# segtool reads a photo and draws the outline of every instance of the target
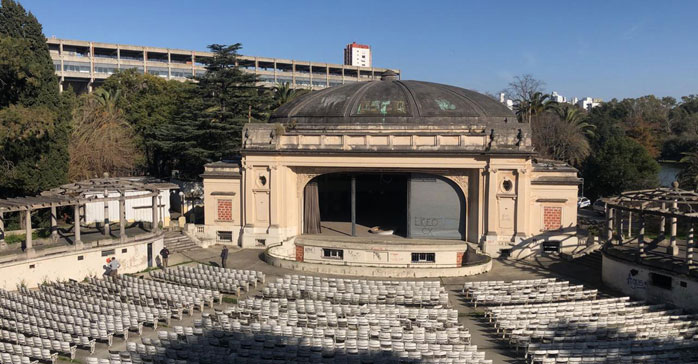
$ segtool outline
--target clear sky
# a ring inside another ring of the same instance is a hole
[[[395,1],[312,1],[288,0],[278,1],[138,0],[19,0],[39,18],[48,37],[202,50],[210,43],[243,43],[243,54],[341,64],[343,46],[354,41],[372,46],[374,66],[400,68],[404,78],[446,83],[481,91],[496,92],[504,88],[514,75],[530,73],[547,83],[547,91],[556,91],[565,96],[613,98],[636,97],[648,94],[677,97],[698,92],[698,1],[641,0],[625,1],[508,1],[500,0],[464,1],[407,0]]]

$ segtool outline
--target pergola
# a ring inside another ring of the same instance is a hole
[[[606,203],[606,241],[609,246],[613,246],[614,242],[618,245],[624,244],[622,228],[624,224],[628,227],[628,235],[631,235],[632,214],[638,215],[638,225],[637,246],[639,259],[647,258],[647,242],[645,237],[646,219],[651,216],[658,217],[660,222],[658,242],[667,239],[666,224],[668,218],[670,225],[668,237],[669,241],[666,254],[675,260],[679,258],[679,248],[677,244],[677,227],[679,218],[684,223],[688,224],[688,232],[686,242],[686,254],[683,261],[686,269],[689,271],[694,268],[694,251],[696,244],[694,232],[696,223],[698,223],[698,192],[678,189],[678,183],[674,181],[673,188],[661,188],[624,192],[618,196],[604,199]],[[614,235],[614,225],[616,230]]]
[[[25,253],[30,256],[34,254],[34,250],[32,246],[32,236],[31,213],[38,209],[51,209],[51,236],[54,241],[58,241],[57,216],[56,208],[70,206],[74,207],[74,244],[76,248],[82,248],[83,244],[80,237],[80,207],[87,203],[104,202],[104,236],[110,235],[108,201],[119,201],[119,221],[121,242],[125,242],[126,216],[126,200],[152,197],[152,231],[157,232],[159,228],[158,208],[159,204],[160,189],[173,186],[168,183],[164,183],[158,180],[139,177],[141,178],[106,178],[92,179],[68,184],[43,192],[37,196],[0,199],[0,248],[4,248],[6,244],[4,240],[5,232],[4,215],[10,212],[18,212],[23,213],[26,233]],[[127,194],[130,192],[140,192],[137,194]]]

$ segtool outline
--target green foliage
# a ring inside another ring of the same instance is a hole
[[[66,182],[68,158],[67,149],[67,139],[70,131],[69,100],[59,96],[57,82],[45,37],[36,18],[13,0],[2,0],[0,11],[0,126],[3,130],[0,134],[0,197],[10,197],[18,195],[30,195]]]
[[[198,83],[196,87],[188,88],[172,122],[160,125],[157,129],[155,138],[157,147],[167,159],[163,158],[166,170],[179,170],[181,177],[195,179],[203,171],[203,164],[231,157],[238,153],[241,143],[243,125],[248,122],[267,120],[272,101],[268,91],[256,87],[257,76],[242,71],[235,65],[240,43],[227,46],[216,44],[209,46],[214,55],[210,60],[205,60],[207,71],[204,76],[197,78]]]
[[[190,82],[168,81],[153,75],[140,73],[134,69],[128,69],[117,73],[106,79],[101,89],[109,92],[110,101],[104,100],[105,104],[112,104],[121,111],[126,119],[133,128],[137,138],[136,142],[144,157],[144,164],[139,167],[154,176],[167,177],[170,172],[166,168],[168,157],[158,145],[158,129],[166,128],[174,121],[179,105],[185,102],[184,97],[191,96],[189,91],[197,86]],[[98,89],[95,93],[102,92]]]
[[[585,180],[585,195],[593,199],[603,196],[610,196],[619,194],[624,191],[655,187],[658,183],[658,177],[659,165],[642,145],[625,135],[621,129],[610,124],[597,125],[597,134],[592,143],[593,152],[582,165],[582,173]]]

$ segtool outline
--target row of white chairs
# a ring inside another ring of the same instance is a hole
[[[49,362],[55,364],[57,357],[57,353],[53,353],[48,349],[24,345],[0,342],[0,353],[6,353],[12,355],[22,356],[27,357],[31,359],[41,360]]]
[[[69,357],[74,360],[77,347],[68,341],[53,340],[46,338],[41,338],[37,336],[32,337],[28,337],[23,334],[3,329],[0,329],[0,341],[8,343],[31,346],[37,348],[46,349],[69,356]]]
[[[56,340],[69,342],[79,347],[86,348],[92,353],[95,349],[96,340],[87,336],[76,336],[50,328],[40,327],[36,325],[28,323],[19,322],[2,318],[0,321],[0,327],[7,330],[13,330],[19,333],[44,339]]]
[[[0,364],[36,364],[40,361],[34,360],[26,356],[20,355],[15,355],[8,353],[1,352],[0,355]]]

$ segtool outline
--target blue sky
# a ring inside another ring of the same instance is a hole
[[[23,5],[37,16],[47,37],[54,35],[61,38],[203,50],[211,43],[243,43],[243,54],[341,64],[343,47],[352,41],[372,45],[374,66],[400,68],[404,78],[446,83],[481,91],[496,92],[504,88],[514,75],[529,73],[546,82],[548,91],[556,91],[565,96],[613,98],[636,97],[648,94],[678,96],[698,93],[698,45],[695,38],[698,33],[698,1],[525,1],[342,1],[186,1],[124,0],[114,1],[80,0],[19,0]]]

